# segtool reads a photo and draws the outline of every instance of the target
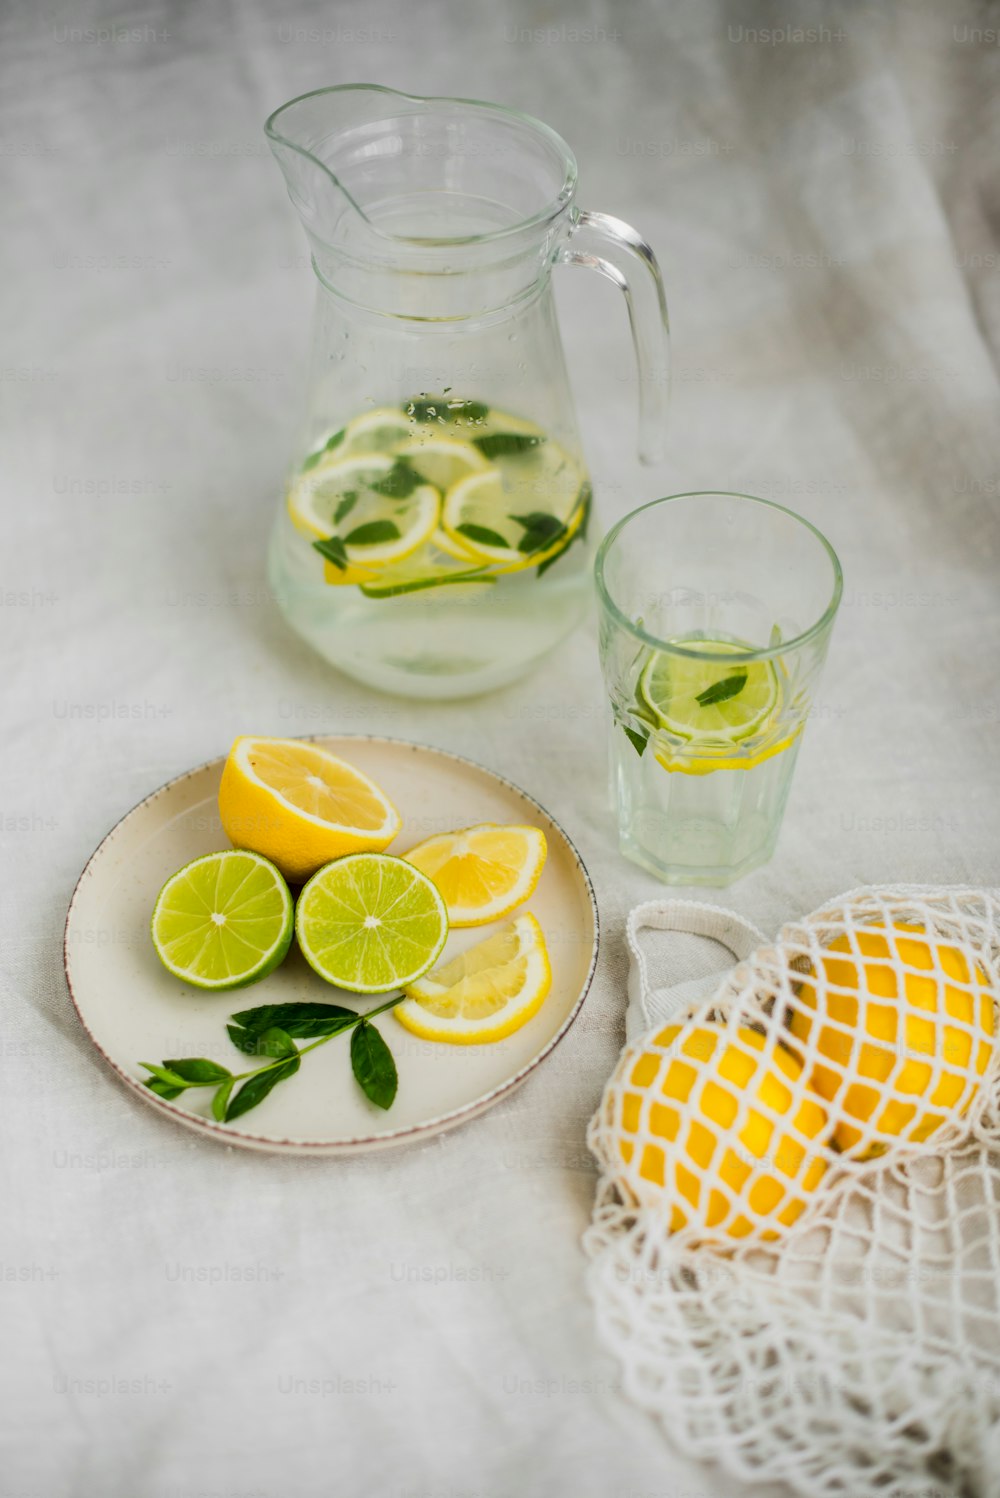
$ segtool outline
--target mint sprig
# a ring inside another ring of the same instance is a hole
[[[190,1088],[214,1086],[212,1114],[220,1122],[232,1122],[260,1104],[278,1084],[296,1075],[302,1057],[339,1034],[353,1030],[350,1052],[353,1075],[370,1101],[387,1110],[395,1099],[399,1079],[389,1045],[370,1021],[399,1004],[405,996],[401,992],[363,1015],[335,1004],[295,1003],[265,1005],[233,1014],[226,1029],[232,1041],[245,1055],[263,1055],[271,1058],[264,1066],[236,1074],[214,1061],[199,1057],[172,1059],[159,1064],[139,1062],[151,1074],[144,1085],[160,1097],[170,1101]],[[308,1039],[312,1043],[299,1047],[295,1040]]]

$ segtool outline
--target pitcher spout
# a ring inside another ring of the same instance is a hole
[[[386,113],[378,96],[389,91],[363,84],[312,91],[283,105],[266,120],[265,133],[286,182],[289,197],[314,248],[346,249],[361,237],[378,233],[342,177],[351,166],[351,138]]]
[[[560,137],[536,120],[498,106],[451,98],[420,98],[377,85],[355,84],[330,87],[301,96],[278,109],[266,122],[266,133],[312,247],[317,272],[329,286],[376,309],[407,315],[435,317],[435,302],[454,304],[452,294],[438,295],[426,279],[505,267],[513,269],[489,288],[481,284],[467,311],[489,311],[491,293],[505,301],[530,286],[552,261],[556,242],[566,233],[577,175],[574,158]],[[366,274],[375,284],[360,285]]]

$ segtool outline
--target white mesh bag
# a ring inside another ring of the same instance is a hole
[[[624,1387],[689,1455],[718,1462],[744,1480],[783,1480],[800,1494],[870,1498],[962,1498],[1000,1493],[1000,1088],[995,1034],[1000,983],[1000,896],[971,889],[895,887],[855,891],[783,929],[772,946],[734,913],[681,901],[656,902],[633,911],[627,932],[632,961],[629,1038],[587,1136],[602,1172],[586,1247],[601,1338],[622,1363]],[[653,990],[639,932],[650,927],[714,936],[740,961],[725,976]]]

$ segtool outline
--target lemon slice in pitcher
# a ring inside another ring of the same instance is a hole
[[[421,480],[408,465],[385,454],[350,457],[301,474],[289,490],[288,507],[294,526],[311,539],[321,541],[327,583],[348,584],[369,580],[382,567],[400,562],[421,548],[436,530],[441,506],[437,489]]]
[[[370,453],[386,454],[392,451],[397,444],[405,442],[412,436],[414,428],[412,421],[398,408],[383,407],[361,414],[347,423],[340,449],[334,457],[344,457]]]
[[[473,472],[453,485],[444,497],[441,528],[454,545],[463,547],[477,559],[503,565],[504,571],[516,571],[542,563],[563,550],[581,526],[586,512],[586,486],[580,469],[555,443],[541,438],[539,446],[497,459],[485,470]]]

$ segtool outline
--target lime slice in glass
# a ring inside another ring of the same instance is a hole
[[[779,694],[775,668],[770,661],[749,660],[743,665],[735,657],[748,648],[732,642],[695,639],[678,642],[707,655],[720,654],[727,658],[716,663],[709,659],[658,651],[652,653],[644,666],[639,683],[638,696],[659,727],[679,737],[696,742],[709,741],[736,744],[763,729],[777,706]]]
[[[156,899],[151,922],[152,942],[161,961],[174,976],[201,989],[232,989],[252,984],[276,969],[287,953],[293,933],[293,903],[287,884],[276,866],[261,855],[245,850],[227,850],[206,855],[184,866],[167,881]]]
[[[379,993],[410,984],[427,971],[442,950],[449,929],[444,901],[430,878],[400,858],[380,853],[360,853],[343,857],[324,866],[305,884],[298,901],[295,921],[298,944],[307,962],[324,980],[355,993]]]

